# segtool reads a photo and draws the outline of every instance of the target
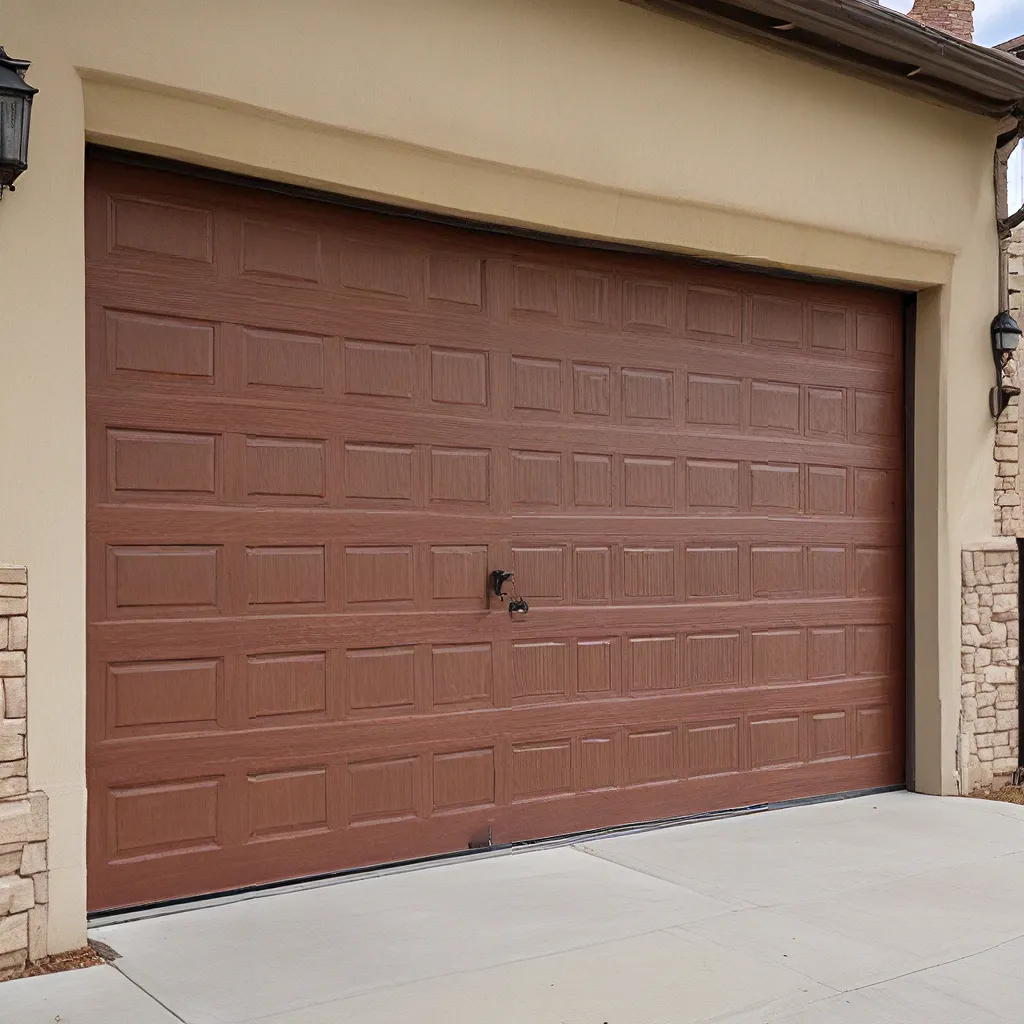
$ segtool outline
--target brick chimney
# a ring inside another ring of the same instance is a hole
[[[973,14],[975,6],[974,0],[916,0],[908,16],[928,27],[945,32],[967,42],[973,41]]]

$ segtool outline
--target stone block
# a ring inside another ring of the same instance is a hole
[[[1017,551],[985,551],[985,565],[1014,565],[1017,561]]]
[[[993,594],[1015,594],[1017,590],[1016,581],[1010,582],[994,583],[991,587]]]
[[[1014,675],[1012,679],[1001,681],[997,687],[996,696],[998,700],[1006,700],[1016,702],[1017,698],[1016,674],[1016,670],[1012,669],[1006,669]]]
[[[978,752],[978,757],[981,762],[992,761],[994,758],[994,749],[991,747],[979,747]]]
[[[963,645],[974,647],[980,647],[984,641],[981,633],[976,625],[967,624],[962,627],[961,637]]]
[[[992,734],[996,731],[996,722],[995,715],[988,716],[983,713],[989,709],[983,709],[974,723],[974,731],[977,736]],[[979,737],[979,747],[986,744],[982,744]]]
[[[31,879],[23,878],[16,875],[0,877],[0,915],[21,913],[30,909],[35,904],[34,889]]]
[[[27,760],[16,760],[14,761],[0,761],[0,779],[4,779],[17,776],[27,776]]]
[[[25,795],[28,790],[28,785],[27,778],[23,776],[15,776],[4,779],[0,779],[0,799],[3,799]]]
[[[28,619],[24,616],[17,616],[7,620],[9,627],[9,640],[8,645],[11,650],[27,650]]]
[[[1017,712],[1014,710],[997,710],[996,715],[996,728],[1000,730],[1008,730],[1017,726]]]
[[[34,842],[25,845],[20,866],[20,873],[25,876],[34,875],[47,869],[47,851],[45,842]]]
[[[45,871],[32,877],[32,881],[34,886],[34,896],[36,904],[46,904],[48,901],[48,875]]]
[[[14,583],[27,584],[27,569],[22,567],[5,566],[0,568],[0,583]]]
[[[971,607],[964,607],[962,610],[962,623],[966,625],[976,625],[980,624],[980,609]]]
[[[972,571],[973,567],[973,557],[971,552],[967,551],[962,551],[961,556],[961,564],[962,572]]]
[[[991,662],[991,653],[988,649],[980,648],[975,652],[975,665],[976,669],[981,669],[987,667]]]
[[[34,792],[24,798],[0,803],[0,844],[26,842],[45,841],[47,834],[47,799],[43,792]],[[19,854],[17,859],[19,866],[21,858]]]
[[[0,618],[0,650],[5,650],[8,648],[9,634],[9,624],[10,620],[6,618]]]
[[[978,717],[981,719],[995,719],[997,712],[997,705],[992,705],[979,708],[978,713]]]
[[[962,671],[970,673],[974,671],[975,665],[974,653],[969,654],[961,654],[961,661]]]
[[[28,913],[28,961],[35,961],[41,959],[47,955],[47,922],[48,912],[47,905],[32,908]]]
[[[980,757],[983,748],[992,748],[996,745],[994,732],[991,731],[982,733],[979,729],[977,736],[977,744]],[[979,720],[975,727],[982,725],[982,720]],[[994,730],[994,720],[991,724],[991,729]]]
[[[963,584],[967,587],[973,587],[977,585],[977,578],[976,573],[973,571],[964,571],[963,576]]]
[[[26,657],[25,652],[8,650],[0,652],[0,677],[23,677],[26,673]]]
[[[986,589],[985,591],[978,593],[979,605],[983,607],[992,608],[994,598],[990,590]]]
[[[28,948],[28,913],[22,913],[0,919],[0,954],[14,952]]]
[[[6,679],[3,684],[4,692],[4,716],[10,718],[24,718],[27,713],[27,684],[24,678],[18,679]]]
[[[24,736],[13,731],[9,732],[0,727],[0,761],[11,761],[25,758],[25,747]]]
[[[0,735],[6,734],[15,734],[25,736],[27,731],[27,719],[23,717],[19,718],[6,717],[0,725]]]
[[[994,706],[996,702],[997,695],[994,691],[982,689],[978,692],[976,697],[979,708]]]
[[[1000,507],[1014,507],[1021,505],[1021,499],[1018,494],[1011,492],[1005,492],[997,498],[997,505]]]
[[[23,598],[10,598],[4,597],[0,599],[0,616],[23,616],[27,615],[27,599]]]
[[[0,954],[0,981],[7,980],[17,975],[24,969],[26,962],[27,950],[20,950],[10,953]]]
[[[977,591],[973,591],[962,594],[962,605],[970,607],[977,606],[979,602],[979,595]]]
[[[1019,458],[1019,450],[1014,446],[996,445],[994,448],[994,457],[997,462],[1017,462]]]
[[[1016,669],[1010,666],[990,665],[983,670],[983,676],[986,682],[998,684],[1010,684],[1016,682]]]
[[[976,572],[979,570],[984,568],[984,551],[977,550],[972,553],[973,567]]]
[[[997,758],[992,761],[992,770],[995,775],[1011,774],[1017,767],[1017,762],[1016,757]]]
[[[0,597],[19,598],[27,598],[27,587],[23,584],[16,584],[0,583]]]

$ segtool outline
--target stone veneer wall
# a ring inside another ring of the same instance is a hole
[[[995,531],[996,536],[1013,537],[1024,536],[1024,517],[1022,513],[1022,496],[1019,470],[1020,450],[1019,446],[1021,405],[1015,397],[997,424],[995,456],[998,465],[994,499]],[[1010,295],[1009,310],[1019,323],[1024,324],[1024,225],[1014,232],[1008,246]],[[1019,355],[1010,365],[1005,376],[1008,383],[1021,385],[1018,369],[1021,360]]]
[[[994,449],[995,469],[993,533],[996,539],[965,547],[962,556],[962,677],[960,727],[957,762],[960,791],[966,793],[1004,781],[1018,766],[1019,736],[1018,700],[1019,642],[1018,537],[1024,537],[1024,524],[1020,469],[1021,405],[1016,396],[997,422]],[[1019,323],[1024,323],[1024,225],[1016,230],[1008,243],[1009,309]],[[1020,386],[1020,355],[1007,366],[1004,382]]]
[[[0,980],[20,971],[28,960],[38,960],[47,954],[47,914],[48,892],[47,855],[48,816],[46,795],[41,792],[29,793],[26,749],[28,616],[27,570],[0,566],[0,759]]]
[[[1004,780],[1017,768],[1018,734],[1018,703],[1017,674],[1019,641],[1018,592],[1019,565],[1016,539],[987,540],[962,551],[962,672],[960,742],[957,757],[960,789],[963,794]]]

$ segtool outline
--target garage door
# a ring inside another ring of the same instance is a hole
[[[92,159],[87,172],[89,905],[94,909],[130,905],[465,849],[489,832],[499,844],[714,809],[900,783],[902,775],[904,665],[901,300],[890,293],[752,275],[661,258],[614,254],[441,226]],[[509,570],[530,611],[515,615],[487,588],[492,570]]]

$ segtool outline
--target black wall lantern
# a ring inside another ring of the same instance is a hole
[[[1011,397],[1020,394],[1020,388],[1003,385],[1003,372],[1007,363],[1017,349],[1023,332],[1010,313],[1004,311],[997,315],[991,325],[991,339],[996,377],[996,383],[990,394],[990,409],[994,418],[998,418],[1008,405]]]
[[[24,82],[24,76],[31,62],[10,58],[0,45],[0,199],[5,188],[14,189],[14,181],[27,167],[28,147],[32,100],[38,90]]]

